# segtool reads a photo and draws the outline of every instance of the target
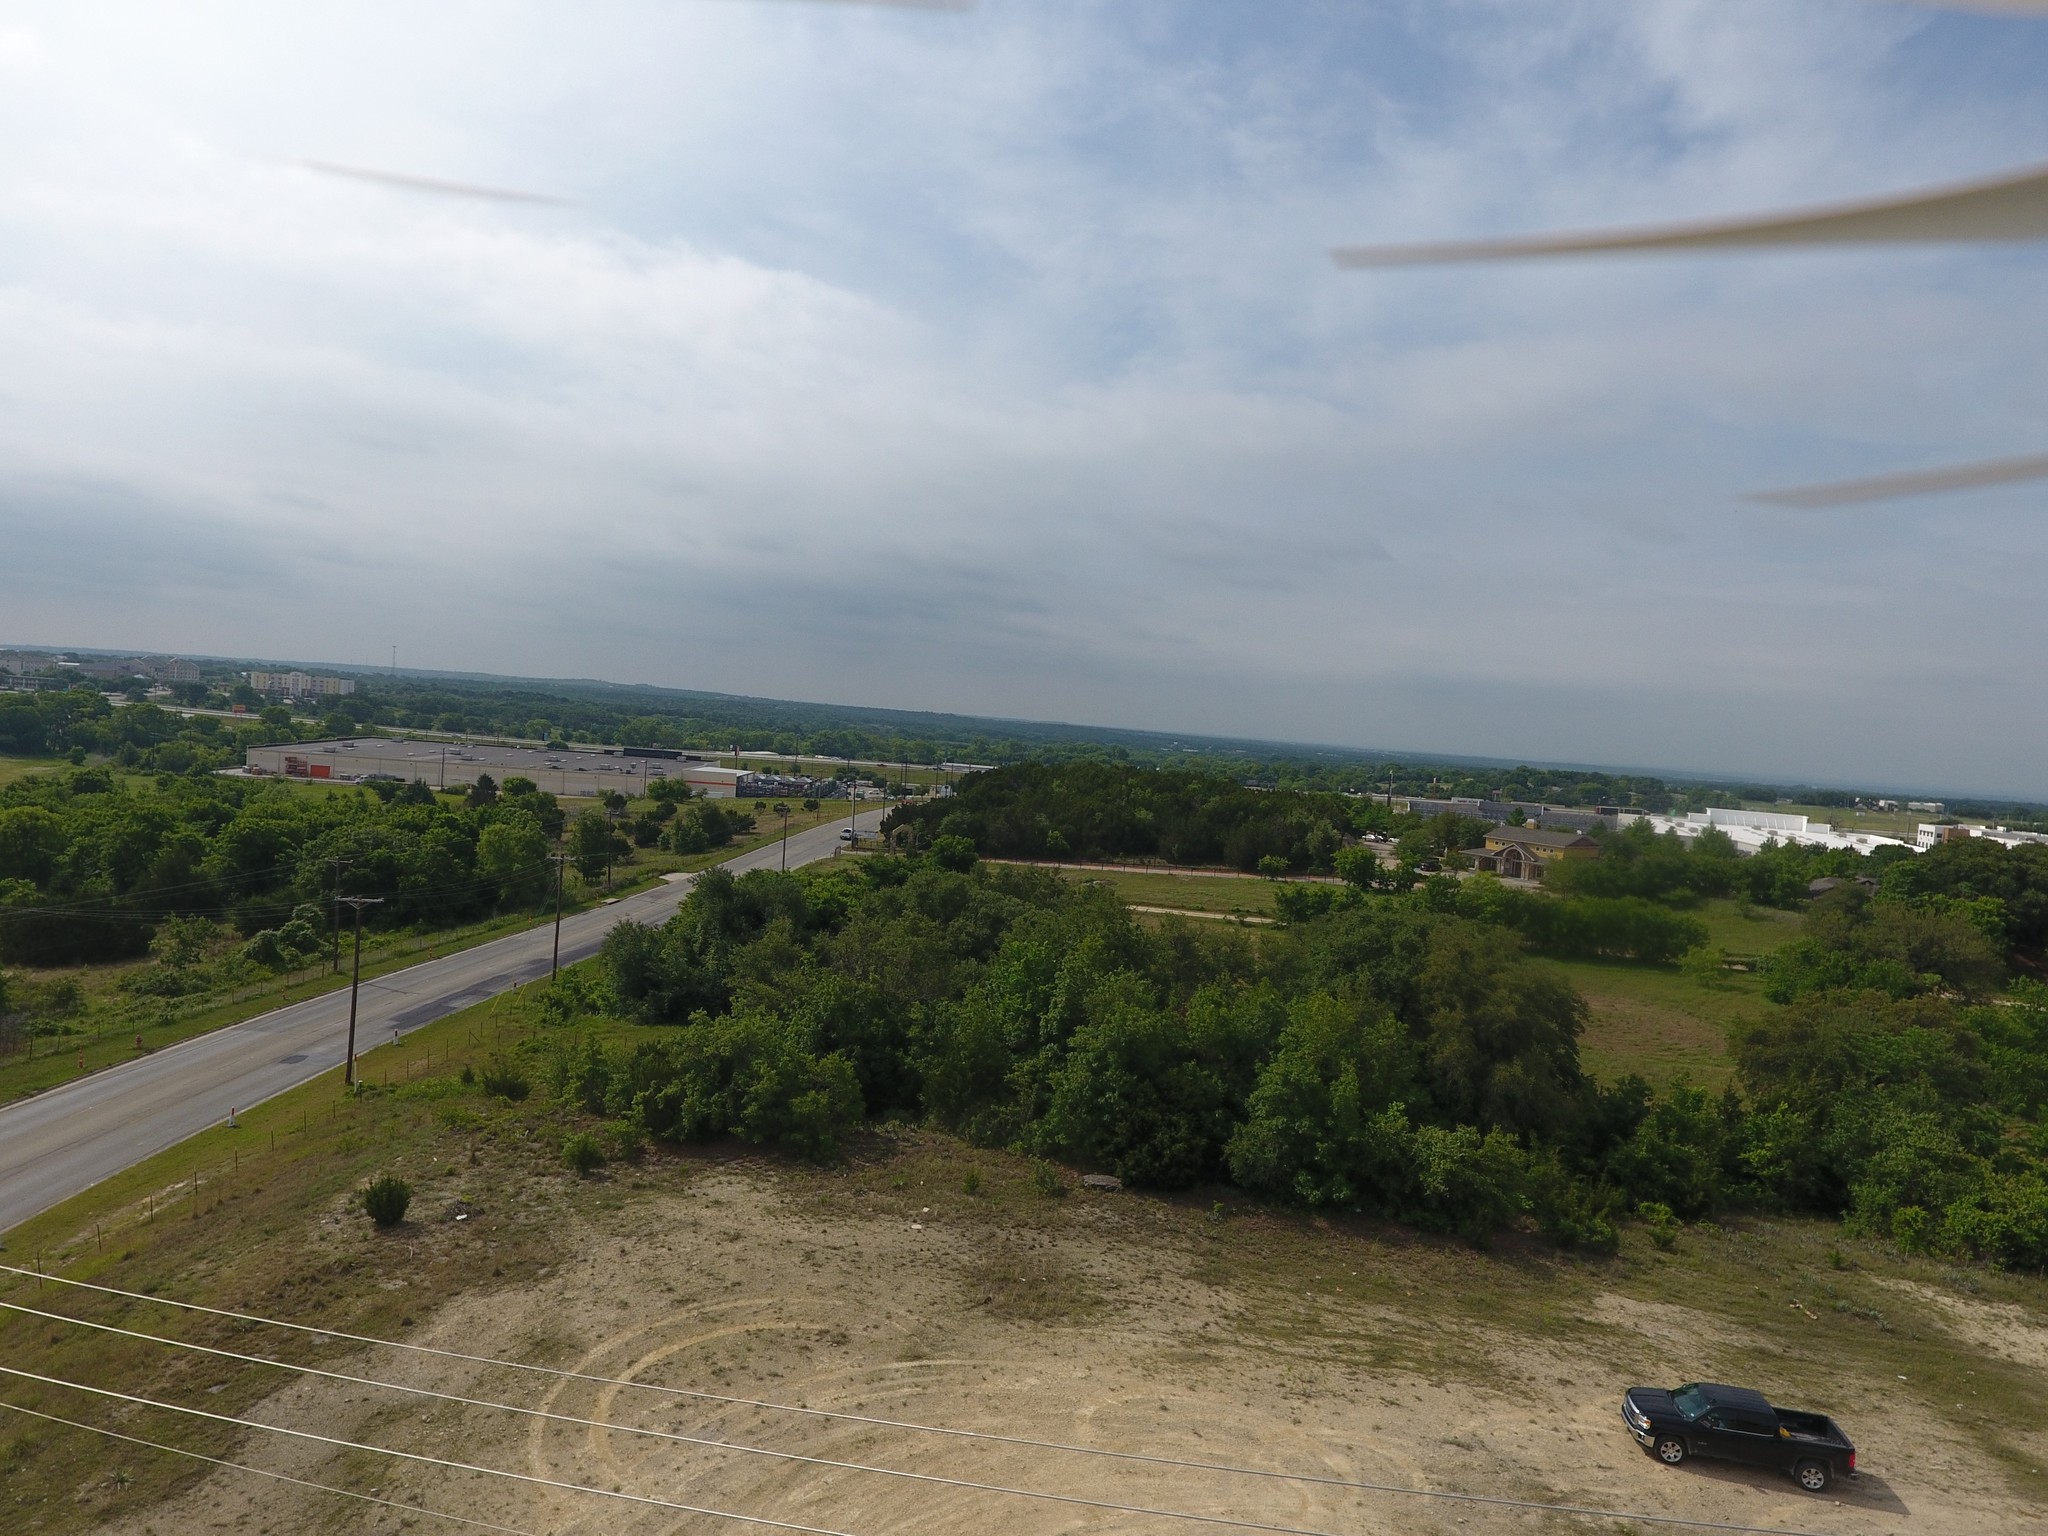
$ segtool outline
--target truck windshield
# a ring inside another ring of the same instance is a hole
[[[1689,1422],[1697,1419],[1712,1406],[1705,1394],[1695,1385],[1686,1385],[1673,1392],[1672,1397],[1674,1405],[1680,1414]]]

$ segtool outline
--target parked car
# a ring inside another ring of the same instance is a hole
[[[1728,1460],[1787,1472],[1809,1492],[1822,1493],[1836,1476],[1856,1476],[1856,1449],[1833,1420],[1824,1414],[1775,1407],[1758,1391],[1716,1383],[1690,1383],[1671,1390],[1632,1386],[1625,1395],[1621,1412],[1628,1430],[1645,1450],[1667,1465],[1677,1466],[1691,1455]]]

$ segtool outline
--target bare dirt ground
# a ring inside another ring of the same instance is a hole
[[[1621,1428],[1617,1400],[1627,1385],[1714,1376],[1748,1381],[1784,1344],[1687,1306],[1587,1285],[1572,1302],[1503,1295],[1498,1319],[1445,1306],[1430,1277],[1486,1273],[1444,1248],[1111,1193],[1035,1201],[1020,1178],[982,1193],[962,1189],[962,1148],[919,1161],[814,1174],[742,1159],[632,1173],[573,1214],[562,1261],[529,1283],[456,1299],[405,1333],[410,1341],[662,1386],[1279,1472],[1532,1499],[1812,1533],[2040,1533],[2041,1513],[1952,1420],[1939,1419],[1870,1370],[1846,1377],[1794,1363],[1858,1438],[1867,1475],[1815,1499],[1775,1474],[1707,1463],[1666,1470],[1643,1455]],[[1658,1529],[952,1438],[363,1349],[331,1367],[606,1422],[608,1429],[561,1424],[317,1380],[297,1379],[252,1411],[269,1422],[550,1478],[865,1536],[1008,1536],[1219,1529],[1146,1515],[949,1487],[631,1436],[628,1425],[1071,1496],[1333,1533],[1459,1533]],[[238,1454],[253,1464],[530,1531],[576,1536],[743,1532],[763,1527],[254,1436]],[[174,1499],[105,1529],[131,1536],[461,1529],[222,1470]],[[372,1259],[395,1289],[428,1246],[489,1241],[489,1222],[418,1221],[394,1239],[337,1210],[306,1243]],[[2020,1321],[1989,1310],[1960,1320],[1992,1348],[2013,1349]]]

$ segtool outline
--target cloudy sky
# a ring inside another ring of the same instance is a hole
[[[1858,0],[986,0],[966,15],[785,0],[460,0],[439,4],[26,2],[0,8],[0,643],[95,645],[453,668],[1541,760],[1590,761],[2048,795],[2048,492],[2038,485],[1816,513],[1757,506],[1746,491],[2048,449],[2048,247],[1623,259],[1370,273],[1335,270],[1331,245],[1706,216],[1901,189],[2048,160],[2048,22]],[[530,191],[560,205],[463,199],[319,173],[307,161]]]

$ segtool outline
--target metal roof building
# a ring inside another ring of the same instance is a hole
[[[467,788],[487,773],[499,785],[511,776],[529,779],[541,790],[563,796],[595,796],[615,791],[637,796],[662,780],[681,781],[699,795],[715,798],[735,797],[742,772],[683,756],[622,749],[548,749],[373,737],[360,737],[249,748],[244,756],[246,773],[351,783],[379,775],[405,781],[420,780],[436,788]]]

